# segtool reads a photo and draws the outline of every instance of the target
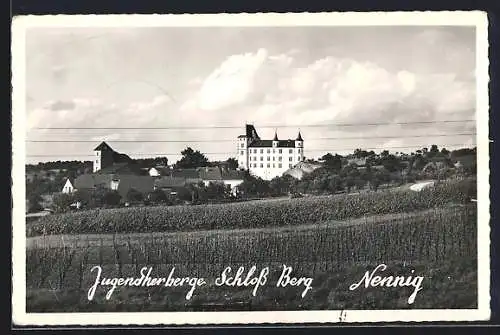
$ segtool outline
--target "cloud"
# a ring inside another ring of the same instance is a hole
[[[53,111],[67,110],[71,110],[75,108],[76,106],[74,102],[72,101],[56,101],[49,104],[48,108]]]
[[[312,62],[304,67],[294,66],[294,60],[290,54],[271,55],[265,48],[258,51],[229,57],[206,78],[194,99],[185,102],[183,110],[196,109],[202,112],[226,112],[232,110],[230,117],[240,124],[250,110],[259,122],[265,122],[266,114],[271,119],[280,113],[289,120],[316,122],[390,122],[396,120],[436,119],[453,117],[453,113],[469,112],[475,106],[475,82],[469,77],[462,77],[454,73],[443,73],[429,74],[404,71],[392,72],[372,62],[360,62],[350,59],[340,59],[333,57],[325,57]]]

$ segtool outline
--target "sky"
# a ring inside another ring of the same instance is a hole
[[[405,152],[436,144],[440,147],[457,148],[475,145],[475,123],[476,114],[475,33],[474,27],[395,26],[329,27],[244,27],[50,28],[28,28],[26,35],[26,51],[27,163],[58,160],[91,160],[94,147],[104,140],[115,150],[136,158],[167,156],[172,163],[180,158],[180,151],[189,146],[204,153],[213,161],[235,157],[237,136],[244,133],[244,123],[253,123],[262,139],[272,139],[276,130],[280,139],[296,138],[299,128],[303,137],[306,158],[317,158],[328,152],[344,154],[357,148]],[[455,122],[428,123],[442,120]],[[65,129],[39,129],[56,127]]]

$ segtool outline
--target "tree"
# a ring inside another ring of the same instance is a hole
[[[111,206],[115,206],[119,204],[121,200],[121,196],[117,191],[113,190],[108,190],[110,191],[105,192],[103,198],[103,204]]]
[[[62,213],[67,211],[70,209],[70,205],[75,202],[73,195],[69,194],[62,193],[54,194],[52,207],[55,213]]]
[[[448,156],[450,153],[447,149],[443,147],[441,150],[441,154],[445,155],[443,156]]]
[[[127,192],[126,199],[127,201],[131,203],[140,202],[143,200],[143,194],[137,190],[133,188],[132,188]]]
[[[209,159],[199,151],[194,151],[190,146],[181,152],[182,158],[175,164],[176,168],[191,168],[204,167],[209,165]]]
[[[29,213],[38,212],[42,210],[43,210],[43,208],[41,204],[42,200],[41,196],[37,194],[31,194],[28,198],[28,211]]]
[[[228,168],[234,170],[238,168],[238,161],[234,158],[230,157],[232,158],[228,158],[226,161],[228,164]]]
[[[339,171],[342,167],[342,165],[341,156],[337,154],[333,155],[331,153],[327,153],[327,154],[321,157],[321,158],[324,162],[325,167],[334,171]]]
[[[148,194],[147,198],[150,202],[154,204],[161,203],[165,203],[168,199],[167,195],[166,194],[163,190],[158,189],[153,191]]]

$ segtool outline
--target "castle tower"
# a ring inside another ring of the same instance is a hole
[[[238,136],[237,147],[237,152],[238,168],[241,170],[249,170],[249,154],[248,149],[251,144],[256,141],[260,139],[258,135],[254,126],[246,123],[245,130],[245,134]]]
[[[277,131],[275,129],[275,133],[274,138],[272,143],[272,147],[275,148],[277,148],[279,144],[279,140],[277,135]]]
[[[297,137],[295,140],[295,146],[297,153],[297,157],[299,157],[298,161],[303,161],[304,159],[304,142],[299,129],[299,132]]]
[[[103,142],[101,144],[94,149],[95,157],[94,155],[93,167],[93,171],[94,173],[100,170],[109,166],[113,165],[113,155],[114,151],[107,143]]]

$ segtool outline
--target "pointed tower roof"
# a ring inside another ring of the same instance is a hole
[[[113,150],[108,144],[103,141],[102,143],[97,146],[94,150],[95,151],[113,151]]]
[[[278,141],[277,131],[275,129],[275,134],[273,140],[274,141]]]
[[[303,141],[300,131],[300,129],[297,137],[296,140],[299,141]]]

